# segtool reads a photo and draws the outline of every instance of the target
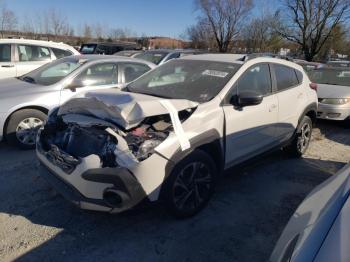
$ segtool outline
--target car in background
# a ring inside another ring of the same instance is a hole
[[[135,57],[136,55],[141,54],[145,51],[141,50],[123,50],[125,51],[121,51],[114,53],[114,55],[121,56],[131,57]]]
[[[307,261],[320,262],[336,261],[339,262],[346,262],[350,261],[350,251],[349,253],[350,240],[350,164],[348,164],[336,174],[314,189],[305,199],[300,205],[290,219],[279,239],[273,251],[269,261],[272,262],[303,262]]]
[[[162,201],[171,213],[178,217],[192,216],[205,207],[212,195],[218,178],[222,171],[268,151],[283,148],[293,156],[300,157],[306,152],[311,138],[313,122],[316,118],[317,106],[317,95],[303,69],[295,63],[279,59],[262,57],[242,62],[242,56],[227,54],[208,54],[187,56],[164,63],[129,84],[122,90],[99,90],[84,92],[66,102],[50,114],[47,122],[39,132],[37,142],[37,155],[41,163],[41,175],[49,181],[57,191],[81,208],[118,213],[131,208],[143,201]]]
[[[319,68],[325,67],[325,64],[320,63],[316,62],[310,62],[305,60],[299,59],[295,59],[292,61],[302,66],[306,72]]]
[[[125,50],[133,50],[137,47],[136,43],[123,42],[117,43],[112,43],[108,42],[104,43],[98,43],[92,42],[94,43],[86,43],[82,44],[80,50],[79,50],[81,54],[98,54],[111,55],[117,52]]]
[[[308,74],[311,80],[312,81],[317,84],[317,90],[319,105],[317,114],[318,118],[333,120],[338,120],[342,121],[345,120],[349,121],[350,115],[350,68],[338,67],[326,67],[313,70],[308,72]]]
[[[156,49],[154,50],[149,50],[134,56],[136,58],[145,60],[153,63],[157,65],[161,65],[170,60],[173,59],[179,58],[188,55],[193,55],[202,53],[201,51],[195,50],[187,49],[189,50],[183,49],[174,50],[172,49]]]
[[[35,147],[36,130],[45,122],[48,111],[58,106],[79,92],[89,90],[119,87],[120,88],[156,66],[146,61],[125,57],[90,55],[86,56],[80,55],[78,56],[71,56],[54,61],[20,77],[0,80],[0,141],[3,136],[11,143],[26,149]]]
[[[327,66],[332,67],[350,67],[350,61],[342,60],[336,60],[334,61],[329,61],[325,64],[327,64]]]
[[[72,55],[77,55],[80,53],[72,47],[63,43],[58,43],[49,41],[45,41],[21,39],[0,39],[0,79],[11,77],[17,77],[27,73],[47,63],[60,58]]]

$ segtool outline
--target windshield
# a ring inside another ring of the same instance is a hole
[[[166,52],[155,52],[151,51],[153,52],[146,52],[136,55],[135,58],[141,59],[146,61],[151,62],[158,65],[164,58],[168,53]]]
[[[350,70],[346,70],[345,68],[343,69],[320,69],[307,72],[309,76],[311,81],[315,83],[322,84],[337,85],[346,86],[350,86]]]
[[[194,60],[172,60],[139,78],[135,81],[128,85],[127,90],[131,92],[140,93],[161,97],[173,99],[186,99],[202,103],[210,100],[218,94],[238,69],[241,66],[237,64],[212,61]]]
[[[81,46],[80,53],[85,54],[93,54],[95,50],[95,48],[98,46],[95,44],[84,44]]]
[[[64,78],[83,64],[83,62],[77,58],[68,57],[66,58],[60,59],[53,62],[45,65],[18,78],[21,79],[20,80],[35,84],[48,86],[54,84],[58,82]]]

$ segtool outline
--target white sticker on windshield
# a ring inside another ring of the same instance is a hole
[[[225,72],[214,70],[206,70],[202,72],[202,75],[214,76],[215,77],[225,78],[228,74],[229,73]]]

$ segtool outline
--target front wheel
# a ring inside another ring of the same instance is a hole
[[[217,174],[217,170],[215,164],[210,156],[206,153],[197,149],[177,164],[166,181],[162,193],[163,196],[168,209],[172,214],[179,218],[183,218],[193,216],[206,206],[214,191]]]
[[[38,110],[32,109],[24,109],[16,112],[11,116],[8,122],[6,130],[6,137],[9,143],[13,145],[18,146],[23,149],[31,149],[35,148],[36,138],[37,132],[39,128],[43,125],[47,118],[46,114]]]
[[[311,140],[312,130],[313,124],[312,126],[312,121],[309,116],[304,116],[304,117],[300,123],[296,134],[291,144],[286,148],[288,152],[294,156],[301,157],[307,150],[309,146]]]

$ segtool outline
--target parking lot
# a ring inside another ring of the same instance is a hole
[[[195,217],[185,220],[176,220],[157,206],[143,207],[118,215],[112,215],[83,211],[76,208],[54,192],[45,181],[38,177],[36,157],[33,151],[21,151],[1,142],[0,147],[0,261],[8,261],[17,259],[21,261],[74,261],[79,260],[96,261],[101,259],[119,261],[266,261],[270,254],[283,228],[298,205],[311,190],[333,174],[350,160],[350,142],[349,129],[341,125],[328,122],[319,122],[314,131],[313,140],[306,156],[302,159],[291,159],[280,151],[264,157],[247,165],[229,170],[218,186],[217,193],[207,208]]]

